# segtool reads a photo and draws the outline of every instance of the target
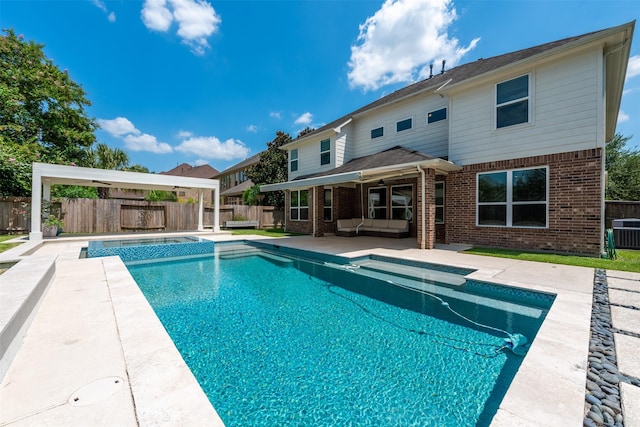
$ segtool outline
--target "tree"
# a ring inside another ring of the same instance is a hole
[[[259,205],[261,200],[260,195],[260,185],[255,185],[243,191],[242,198],[244,205]]]
[[[35,160],[47,163],[67,164],[73,162],[82,166],[86,160],[86,149],[94,143],[95,137],[96,122],[86,114],[85,108],[91,104],[82,87],[71,79],[66,71],[60,70],[43,52],[43,45],[25,41],[22,36],[16,36],[13,30],[5,30],[5,35],[0,37],[0,135],[5,143],[20,146],[37,146],[37,152],[31,152]]]
[[[278,130],[275,138],[270,142],[267,143],[267,149],[260,154],[260,161],[247,170],[246,175],[256,185],[276,183],[287,181],[288,175],[288,164],[287,153],[279,148],[292,141],[291,135]],[[264,193],[263,205],[273,206],[283,208],[285,204],[284,192],[280,191]]]
[[[605,195],[607,200],[640,200],[640,151],[629,149],[625,149],[625,145],[631,137],[625,137],[617,133],[612,140],[606,145],[605,163],[605,167],[607,171],[607,185]]]

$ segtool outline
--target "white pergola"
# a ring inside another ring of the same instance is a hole
[[[212,202],[214,206],[214,219],[213,232],[220,232],[219,221],[219,205],[218,201],[220,188],[219,180],[186,177],[99,169],[38,163],[32,163],[32,172],[31,231],[29,235],[29,240],[42,240],[43,234],[41,230],[42,200],[50,200],[50,186],[55,184],[145,190],[154,190],[175,191],[179,189],[198,190],[199,213],[198,218],[198,231],[204,231],[203,220],[203,195],[205,190],[214,191]]]

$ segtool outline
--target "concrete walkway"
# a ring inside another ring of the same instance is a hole
[[[619,371],[625,375],[640,379],[640,274],[617,271],[607,271],[607,283],[609,291],[609,298],[618,366]],[[624,419],[624,426],[629,427],[640,427],[640,387],[622,381],[619,383]]]
[[[34,250],[36,256],[56,256],[56,276],[38,311],[17,355],[0,385],[0,426],[47,425],[223,425],[221,421],[123,264],[118,257],[79,259],[80,249],[88,243],[85,238],[59,239]],[[492,426],[580,426],[584,417],[584,399],[594,274],[592,269],[459,254],[455,246],[426,251],[415,249],[413,239],[354,238],[301,236],[293,238],[265,239],[279,245],[352,257],[371,253],[475,269],[472,278],[557,294],[556,299],[493,420]],[[636,354],[637,344],[624,341],[637,336],[620,337],[616,336],[621,371],[631,375],[638,369],[638,359],[626,359],[623,354]],[[640,406],[637,388],[626,389],[625,426],[629,427]],[[637,294],[637,277],[615,277],[629,282],[632,288],[623,291]],[[629,328],[639,318],[627,315],[620,329]],[[231,236],[198,234],[214,240],[230,240]]]

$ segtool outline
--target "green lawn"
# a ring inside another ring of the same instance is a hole
[[[293,236],[302,235],[298,233],[285,232],[284,229],[278,228],[273,228],[271,229],[236,229],[232,230],[232,235],[257,235],[269,237],[280,237]]]
[[[569,265],[597,268],[609,270],[618,270],[636,272],[640,272],[640,251],[617,250],[618,258],[614,260],[590,257],[541,253],[536,253],[514,250],[498,249],[475,247],[463,252],[465,253],[515,259]]]
[[[3,252],[16,246],[20,245],[20,243],[2,243],[5,242],[5,241],[20,237],[22,237],[18,235],[0,235],[0,252]]]

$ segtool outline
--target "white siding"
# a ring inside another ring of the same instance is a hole
[[[349,158],[344,161],[377,153],[396,146],[401,146],[428,154],[437,157],[447,156],[448,134],[448,119],[427,125],[427,113],[443,108],[448,107],[448,99],[432,94],[419,95],[414,99],[401,102],[375,110],[364,117],[359,117],[352,122],[353,135],[348,144],[346,153]],[[396,122],[412,117],[412,129],[396,132]],[[384,136],[379,138],[371,139],[371,130],[382,126],[384,127]]]
[[[599,51],[591,51],[549,63],[461,93],[452,95],[450,116],[451,126],[451,139],[449,149],[449,160],[461,165],[580,150],[602,146],[603,142],[598,136],[598,106],[601,97],[598,92],[598,81],[602,77],[598,65]],[[531,123],[495,129],[495,83],[519,76],[531,72]]]
[[[326,136],[314,138],[296,147],[298,150],[298,170],[294,172],[289,171],[289,180],[295,179],[297,177],[320,172],[332,169],[336,167],[336,135],[330,137]],[[325,139],[330,139],[331,147],[331,160],[329,164],[321,165],[320,142]],[[346,139],[346,135],[344,134],[338,134],[337,137],[342,140]]]

